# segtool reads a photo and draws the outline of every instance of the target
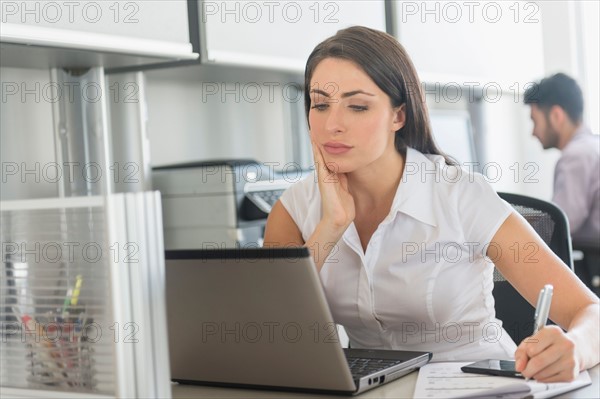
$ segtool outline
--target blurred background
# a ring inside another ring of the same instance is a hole
[[[112,175],[116,192],[136,189],[123,178],[129,173],[148,181],[147,167],[219,159],[250,159],[273,165],[274,170],[283,170],[288,165],[306,168],[312,164],[301,91],[304,63],[313,46],[343,27],[359,24],[390,32],[404,45],[414,61],[427,94],[435,135],[442,148],[464,162],[477,162],[477,170],[486,174],[496,189],[550,199],[554,164],[559,154],[557,150],[544,151],[533,135],[528,106],[522,104],[522,94],[529,84],[556,72],[565,72],[579,81],[585,96],[585,121],[596,134],[599,130],[598,1],[502,1],[456,2],[366,1],[194,2],[175,1],[79,2],[70,8],[58,1],[52,8],[44,2],[2,2],[2,98],[0,120],[1,154],[3,165],[2,200],[58,196],[58,183],[43,175],[43,165],[57,160],[53,115],[56,96],[52,97],[50,68],[102,66],[106,77],[104,96],[108,111],[111,163],[119,162],[120,176]],[[175,60],[164,55],[176,51],[200,54],[198,60]],[[48,51],[27,52],[27,37]],[[19,179],[10,173],[17,164]],[[65,36],[53,35],[53,31],[68,32]],[[20,176],[28,168],[34,172]]]

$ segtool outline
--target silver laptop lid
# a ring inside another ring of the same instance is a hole
[[[353,392],[356,388],[346,362],[316,269],[306,248],[246,249],[166,251],[167,309],[171,371],[172,379],[180,381],[263,386]]]

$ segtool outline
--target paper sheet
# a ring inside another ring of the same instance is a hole
[[[466,398],[486,396],[486,397],[521,398],[533,394],[535,398],[546,398],[591,384],[591,380],[587,371],[582,372],[577,380],[571,383],[560,383],[546,384],[533,381],[528,382],[524,380],[507,377],[490,376],[467,373],[463,373],[459,368],[472,362],[430,363],[420,369],[414,393],[414,398]]]

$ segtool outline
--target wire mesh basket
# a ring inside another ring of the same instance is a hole
[[[18,315],[21,321],[21,328],[25,330],[22,334],[23,340],[26,346],[27,381],[35,387],[42,388],[46,387],[69,388],[69,390],[93,390],[96,385],[93,355],[93,343],[88,337],[87,333],[89,326],[93,326],[92,322],[86,318],[84,311],[75,316],[64,313],[49,312],[36,320],[27,315]]]
[[[0,389],[6,397],[156,397],[171,398],[164,298],[164,260],[159,192],[129,194],[16,201],[0,201],[0,232],[3,248],[0,264]],[[135,326],[136,330],[131,334],[127,326]],[[127,249],[134,248],[135,254]]]

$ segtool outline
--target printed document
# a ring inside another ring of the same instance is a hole
[[[420,368],[414,394],[414,398],[469,398],[482,397],[521,398],[529,397],[538,398],[548,398],[576,389],[592,384],[588,371],[583,371],[574,382],[566,383],[542,383],[532,380],[528,381],[516,378],[467,373],[461,372],[461,367],[473,362],[448,362],[444,363],[430,363]]]

